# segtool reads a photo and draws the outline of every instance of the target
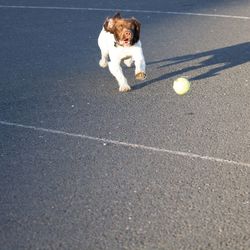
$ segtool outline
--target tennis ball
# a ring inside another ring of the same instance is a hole
[[[189,91],[190,87],[190,83],[186,78],[182,77],[181,77],[177,79],[176,79],[173,84],[173,88],[178,95],[183,95]]]

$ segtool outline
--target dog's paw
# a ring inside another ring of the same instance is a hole
[[[105,60],[101,59],[99,62],[100,67],[104,68],[108,66],[108,62]]]
[[[146,73],[142,72],[138,72],[135,76],[136,80],[142,80],[146,79]]]
[[[131,87],[128,85],[121,85],[119,88],[119,92],[127,92],[131,90]]]

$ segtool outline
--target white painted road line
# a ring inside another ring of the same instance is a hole
[[[55,134],[83,139],[87,139],[89,140],[96,141],[104,143],[113,144],[118,146],[122,146],[131,148],[135,148],[143,150],[152,151],[161,153],[165,153],[169,154],[174,155],[191,158],[197,158],[197,159],[226,164],[234,165],[244,167],[250,167],[250,163],[240,162],[225,159],[217,158],[218,157],[205,156],[197,154],[185,152],[169,150],[169,149],[160,148],[142,145],[140,144],[136,144],[118,141],[109,139],[90,136],[81,134],[71,133],[63,131],[38,127],[26,125],[15,123],[4,121],[0,121],[1,126],[2,125],[7,126],[17,127],[25,129],[30,129],[36,131],[48,133]]]
[[[125,12],[139,13],[158,14],[179,15],[198,16],[207,17],[228,18],[233,19],[250,20],[250,17],[248,16],[225,15],[221,14],[198,13],[186,12],[180,12],[164,11],[144,10],[121,9],[105,8],[89,8],[73,7],[69,7],[49,6],[18,6],[4,5],[0,5],[0,8],[6,8],[27,9],[37,9],[58,10],[64,10],[85,11],[110,11],[114,12],[118,11]]]

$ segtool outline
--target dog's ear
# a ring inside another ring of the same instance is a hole
[[[107,17],[104,23],[103,28],[104,26],[105,31],[112,33],[114,32],[114,20],[111,18]]]
[[[140,23],[136,18],[132,17],[132,20],[135,28],[134,30],[134,34],[133,43],[137,43],[139,41],[140,37],[140,33],[141,25]]]
[[[118,12],[112,17],[115,19],[121,19],[122,18],[120,12]]]
[[[105,31],[112,33],[114,33],[114,28],[116,19],[120,19],[122,18],[119,12],[117,12],[112,18],[108,17],[106,19],[103,26],[104,26]]]

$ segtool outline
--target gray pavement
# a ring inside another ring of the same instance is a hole
[[[249,76],[250,64],[250,6],[249,1],[144,1],[56,1],[0,0],[0,45],[1,49],[0,66],[1,77],[0,84],[0,249],[197,249],[250,249],[250,153],[250,80]],[[142,22],[141,38],[146,59],[148,79],[135,83],[133,69],[123,69],[133,88],[132,92],[124,94],[118,93],[118,85],[107,69],[101,69],[98,65],[100,53],[97,46],[97,38],[105,18],[112,15],[118,8],[124,16],[134,16]],[[180,76],[184,76],[192,80],[191,91],[184,96],[177,96],[172,88],[173,80]],[[14,6],[18,5],[23,7],[4,8],[3,5]]]

